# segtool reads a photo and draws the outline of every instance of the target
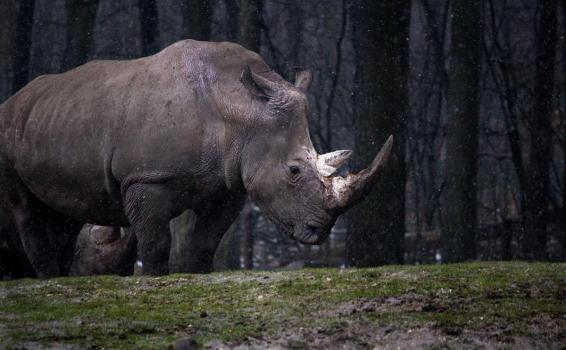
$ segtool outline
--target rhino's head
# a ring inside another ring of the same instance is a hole
[[[282,80],[273,81],[246,68],[242,74],[241,81],[252,96],[252,106],[249,113],[254,122],[254,126],[242,156],[242,176],[245,188],[252,199],[273,222],[287,235],[303,243],[310,244],[320,244],[328,235],[338,216],[364,197],[376,181],[380,172],[391,151],[393,140],[390,136],[369,167],[356,174],[349,174],[343,177],[333,175],[347,160],[352,152],[346,149],[325,154],[317,154],[311,141],[308,128],[308,102],[305,93],[311,81],[311,73],[306,71],[298,72],[294,86]]]

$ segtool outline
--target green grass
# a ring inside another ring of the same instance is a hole
[[[322,334],[333,334],[353,325],[394,325],[400,328],[425,327],[449,333],[463,329],[480,332],[505,325],[506,335],[528,337],[536,339],[542,335],[547,343],[566,342],[560,328],[566,324],[566,264],[553,264],[513,262],[418,266],[393,266],[365,269],[313,269],[279,272],[231,272],[196,275],[179,274],[160,277],[122,277],[108,276],[52,279],[47,281],[23,280],[0,282],[0,348],[13,348],[27,342],[46,344],[64,343],[113,349],[140,348],[165,348],[177,339],[191,337],[203,344],[212,340],[233,343],[244,341],[247,337],[268,338],[286,330],[305,328],[322,330]],[[293,340],[289,347],[305,346],[302,341]]]

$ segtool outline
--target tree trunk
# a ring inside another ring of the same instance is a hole
[[[240,253],[241,246],[239,244],[239,240],[240,236],[237,234],[239,223],[239,218],[229,228],[224,235],[216,251],[214,262],[214,271],[236,270],[241,268]]]
[[[442,261],[447,262],[462,261],[475,258],[476,254],[475,245],[477,180],[479,125],[479,79],[481,71],[481,37],[482,33],[481,14],[481,1],[453,0],[451,4],[452,27],[451,32],[450,69],[448,91],[448,109],[449,117],[446,133],[446,178],[445,201],[442,220]]]
[[[549,175],[549,169],[552,144],[552,134],[551,123],[554,82],[554,63],[556,51],[557,31],[557,0],[539,0],[538,31],[536,37],[537,48],[536,73],[532,114],[530,118],[531,146],[529,157],[528,180],[526,195],[526,213],[525,232],[522,244],[522,249],[525,259],[547,259],[546,247],[550,180]]]
[[[169,260],[169,271],[172,273],[185,272],[190,271],[189,258],[187,254],[188,248],[188,237],[194,230],[197,218],[196,214],[191,210],[186,210],[179,216],[170,221],[170,228],[172,237],[171,244],[171,248]]]
[[[259,53],[262,21],[262,14],[264,2],[263,0],[241,0],[239,4],[238,26],[239,24],[238,33],[238,42],[247,49]]]
[[[13,30],[0,30],[0,70],[0,104],[10,95],[12,88],[12,80],[13,70],[12,68],[14,48],[14,40],[15,36]],[[5,0],[0,2],[0,21],[5,28],[16,28],[17,8],[15,0]]]
[[[14,72],[12,84],[12,93],[16,92],[25,85],[26,85],[29,79],[29,68],[31,53],[32,32],[33,26],[35,4],[35,0],[22,0],[20,2],[17,17],[17,22],[15,42],[15,50],[14,59],[12,65]]]
[[[185,38],[190,39],[206,41],[210,39],[210,33],[212,10],[211,1],[195,0],[184,0],[185,4],[183,10],[183,25],[185,34]]]
[[[562,201],[561,228],[564,234],[562,243],[564,251],[564,256],[566,259],[566,109],[566,67],[563,66],[566,65],[566,40],[562,39],[562,60],[563,64],[562,69],[562,80],[563,84],[562,91],[563,108],[561,116],[562,134],[563,163],[562,178]],[[562,38],[566,38],[566,0],[562,0]]]
[[[155,0],[138,0],[138,5],[140,13],[140,26],[142,50],[142,56],[146,56],[151,55],[157,52],[159,48],[158,42],[159,32],[158,22],[159,21],[157,5]]]
[[[512,228],[512,220],[505,220],[501,226],[503,232],[501,232],[501,259],[505,261],[509,261],[513,259],[512,250],[512,239],[513,235]]]
[[[394,135],[395,143],[392,155],[380,179],[364,201],[350,210],[348,234],[346,241],[347,264],[354,266],[367,266],[403,262],[405,225],[405,186],[406,180],[405,147],[408,107],[407,79],[408,67],[408,42],[410,18],[410,2],[360,0],[356,9],[354,28],[357,39],[354,43],[356,58],[355,120],[357,129],[356,138],[356,150],[354,162],[357,167],[367,166],[390,134]]]
[[[240,229],[242,233],[242,239],[240,247],[241,251],[240,254],[242,258],[242,267],[245,269],[253,269],[254,265],[253,261],[254,255],[254,240],[253,231],[254,227],[253,222],[253,207],[252,203],[248,201],[245,206],[240,215]]]
[[[237,0],[225,0],[224,2],[226,9],[226,18],[225,18],[227,30],[226,35],[226,39],[230,42],[237,42],[238,38],[238,24],[239,8]]]
[[[68,70],[85,63],[88,59],[94,43],[94,36],[93,30],[98,8],[98,0],[84,0],[80,1],[72,0],[66,0],[67,27],[66,44],[66,50],[63,62],[63,70]]]

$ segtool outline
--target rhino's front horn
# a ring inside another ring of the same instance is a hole
[[[383,167],[391,153],[393,142],[393,136],[391,135],[372,162],[370,166],[362,170],[356,174],[349,174],[345,177],[337,176],[331,177],[328,186],[330,190],[329,197],[331,208],[339,212],[344,211],[364,198],[376,181]]]

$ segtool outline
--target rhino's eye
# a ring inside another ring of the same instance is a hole
[[[297,166],[290,166],[289,168],[292,175],[298,175],[300,172],[300,168]]]

